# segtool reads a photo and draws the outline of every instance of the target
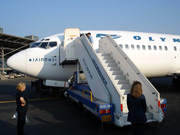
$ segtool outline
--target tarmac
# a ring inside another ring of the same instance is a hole
[[[84,109],[74,103],[68,98],[63,97],[49,93],[49,91],[45,90],[40,93],[36,93],[34,89],[31,88],[31,80],[35,80],[32,78],[19,78],[17,79],[0,81],[0,135],[16,135],[16,129],[17,119],[10,119],[16,111],[16,104],[15,100],[16,88],[17,84],[21,81],[26,83],[27,87],[26,91],[29,96],[29,103],[28,118],[30,121],[30,123],[26,123],[24,130],[25,130],[26,135],[84,135],[115,135],[119,134],[124,135],[131,135],[131,126],[119,127],[109,124],[104,124],[103,130],[101,127],[101,122],[97,118],[83,110]],[[160,78],[150,80],[160,93],[162,98],[167,99],[167,112],[164,119],[162,123],[149,123],[145,125],[145,135],[179,135],[180,133],[180,87],[174,87],[171,82],[170,78]]]

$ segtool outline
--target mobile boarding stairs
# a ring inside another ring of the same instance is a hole
[[[77,61],[77,72],[78,74],[81,67],[88,83],[89,90],[84,84],[82,89],[79,80],[79,75],[77,75],[76,86],[73,90],[68,90],[69,97],[78,102],[82,104],[86,108],[101,119],[101,121],[108,121],[120,127],[131,124],[127,120],[128,113],[127,102],[127,94],[129,94],[132,83],[136,80],[142,83],[143,94],[144,94],[146,98],[147,108],[146,116],[148,120],[147,122],[160,122],[164,119],[164,114],[160,104],[160,95],[159,93],[148,80],[137,68],[129,58],[111,37],[109,36],[102,38],[99,42],[99,53],[95,52],[86,36],[84,35],[80,37],[80,33],[79,29],[66,29],[65,32],[63,46],[60,51],[60,64],[65,64],[69,61]],[[91,96],[86,92],[90,90]],[[105,111],[101,110],[105,108]]]

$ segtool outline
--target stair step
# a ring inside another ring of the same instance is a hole
[[[115,60],[105,60],[104,63],[109,63],[107,64],[111,63],[115,63]]]
[[[97,53],[98,56],[112,56],[108,53]]]
[[[128,113],[125,112],[123,115],[123,125],[130,125],[131,123],[127,121]],[[152,122],[156,122],[158,120],[156,120],[152,118],[153,119],[147,118],[147,122],[145,123]],[[146,115],[151,115],[149,113],[145,115],[147,116],[145,117],[149,117]]]
[[[108,54],[104,53],[97,53],[97,55],[100,59],[105,60],[103,59],[109,58],[113,59],[113,57],[111,57],[111,55],[107,53]]]
[[[113,60],[113,57],[109,56],[102,56],[102,59],[105,60]]]
[[[122,98],[122,102],[123,104],[127,104],[127,95],[123,95]]]
[[[120,68],[118,67],[107,67],[105,68],[109,71],[120,71]]]
[[[118,67],[116,63],[106,63],[105,66],[108,67]],[[120,68],[119,67],[119,69],[120,69]]]
[[[108,54],[102,54],[101,57],[113,57],[111,55],[107,53]]]
[[[110,75],[123,75],[123,71],[109,71]]]
[[[128,108],[124,108],[123,106],[123,113],[128,113],[129,112]]]
[[[121,91],[120,89],[120,93],[123,95],[126,95],[130,93],[130,89],[123,89]]]
[[[126,79],[126,76],[124,75],[112,75],[110,76],[113,80]]]
[[[129,91],[131,87],[131,85],[129,84],[118,84],[117,86],[119,90],[123,89],[127,89]]]
[[[145,113],[147,120],[151,120],[154,121],[153,118],[153,114],[149,112],[146,112],[146,115]],[[128,117],[128,113],[127,113],[123,111],[124,113],[123,112],[123,117],[126,118]]]
[[[127,105],[127,103],[123,103],[123,108],[128,108]]]
[[[114,82],[118,84],[119,85],[120,84],[124,84],[132,86],[128,83],[130,82],[126,79],[117,79],[119,80],[114,80]]]

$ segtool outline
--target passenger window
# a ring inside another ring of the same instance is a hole
[[[143,45],[142,48],[144,51],[146,49],[145,45]]]
[[[125,47],[128,51],[129,47],[126,43]]]
[[[137,45],[137,49],[140,50],[140,45]]]
[[[46,48],[48,43],[49,42],[42,42],[42,44],[38,47],[42,48]]]
[[[148,44],[148,49],[151,50],[151,46],[149,45]]]
[[[49,42],[49,48],[57,46],[57,42]]]
[[[134,45],[131,45],[131,49],[134,50],[135,49]]]
[[[168,49],[166,45],[165,48],[166,52]]]
[[[158,47],[154,46],[154,50],[157,50],[157,48]]]
[[[159,50],[162,50],[162,46],[159,46]]]
[[[122,44],[118,45],[122,48],[120,49],[123,49],[123,45]]]

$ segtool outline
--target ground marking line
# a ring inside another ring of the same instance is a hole
[[[34,99],[30,99],[27,101],[34,101],[47,100],[58,99],[58,97],[54,97],[56,98],[46,98]],[[0,101],[0,105],[2,103],[13,103],[17,101],[15,100],[11,101]]]

